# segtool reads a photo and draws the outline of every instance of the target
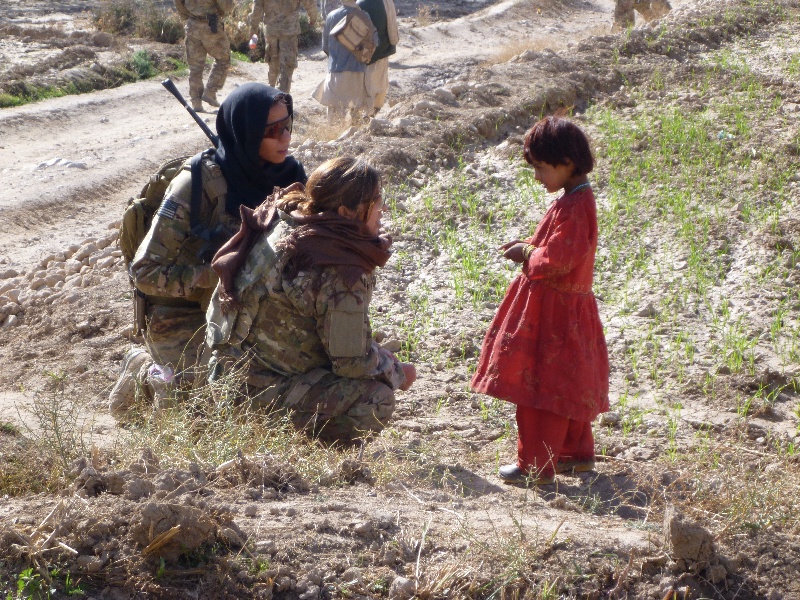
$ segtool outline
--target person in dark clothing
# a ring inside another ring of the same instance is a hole
[[[369,15],[378,32],[379,43],[365,72],[365,83],[368,99],[367,108],[367,114],[374,117],[384,104],[389,87],[388,72],[388,57],[395,54],[399,36],[395,6],[392,0],[357,0],[357,5]]]

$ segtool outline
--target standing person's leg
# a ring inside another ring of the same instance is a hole
[[[291,88],[293,73],[297,66],[298,49],[298,36],[287,36],[279,38],[279,52],[280,74],[278,84],[278,88],[285,93],[289,93]]]
[[[270,86],[275,87],[280,73],[279,37],[273,36],[267,36],[265,46],[265,61],[268,65],[268,82]]]
[[[516,413],[518,429],[518,467],[524,472],[536,475],[543,479],[553,478],[555,471],[555,463],[559,455],[566,436],[570,420],[548,411],[518,406]]]
[[[203,111],[202,98],[204,86],[203,81],[203,72],[205,67],[206,55],[206,49],[199,35],[192,24],[193,20],[189,20],[185,29],[186,41],[185,40],[187,62],[189,69],[189,93],[191,104],[193,109]]]
[[[569,420],[567,432],[556,465],[556,472],[585,472],[594,469],[595,448],[591,422]]]
[[[334,124],[339,124],[344,122],[347,113],[346,109],[339,106],[327,106],[327,118],[329,123]]]
[[[374,116],[384,105],[389,84],[388,77],[388,56],[375,62],[367,66],[365,73],[365,85],[368,97],[367,112],[368,116]]]
[[[230,42],[224,30],[220,28],[217,34],[210,35],[206,42],[206,50],[214,59],[213,65],[203,92],[202,99],[209,104],[216,107],[220,105],[216,95],[218,91],[222,88],[226,80],[230,67],[231,62],[230,53]]]
[[[634,6],[634,0],[616,0],[614,15],[614,21],[613,30],[619,30],[626,29],[634,25],[635,21]]]

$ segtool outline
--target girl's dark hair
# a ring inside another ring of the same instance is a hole
[[[539,121],[527,132],[524,143],[524,158],[531,165],[534,161],[557,165],[566,164],[568,159],[572,162],[575,168],[574,175],[581,175],[588,174],[593,170],[594,160],[587,136],[580,128],[567,118],[558,115],[546,117]]]
[[[369,208],[376,198],[380,190],[381,178],[379,171],[360,158],[340,157],[325,161],[311,173],[305,186],[305,191],[291,192],[278,203],[278,207],[285,212],[296,210],[306,215],[335,211],[341,206],[359,213],[366,217]]]

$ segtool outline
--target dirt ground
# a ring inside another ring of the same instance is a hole
[[[418,385],[399,397],[393,428],[411,449],[424,447],[429,439],[452,439],[449,461],[429,466],[442,472],[441,486],[431,488],[407,479],[376,487],[370,474],[341,464],[337,475],[353,485],[333,487],[306,481],[267,456],[241,458],[233,464],[170,468],[143,450],[141,460],[113,469],[96,456],[75,467],[76,481],[65,494],[3,499],[0,503],[0,547],[11,548],[0,560],[0,592],[14,589],[13,560],[35,545],[39,561],[51,543],[88,586],[93,598],[358,597],[488,597],[497,574],[520,561],[530,565],[530,586],[505,587],[499,598],[537,590],[537,597],[640,598],[800,598],[800,539],[788,534],[715,545],[711,517],[703,528],[677,515],[652,522],[646,500],[675,475],[647,460],[663,450],[664,441],[623,442],[613,432],[613,417],[598,434],[598,444],[611,449],[597,471],[564,478],[555,490],[532,491],[503,485],[496,477],[496,462],[514,457],[510,441],[499,458],[494,444],[512,414],[507,411],[487,419],[466,389],[467,367],[420,364]],[[27,409],[52,394],[81,399],[96,449],[113,448],[121,430],[107,412],[107,397],[130,343],[130,289],[115,242],[121,210],[162,161],[206,148],[207,140],[182,107],[154,80],[0,110],[0,422],[35,430],[41,425]],[[427,181],[459,164],[452,139],[469,146],[473,163],[501,155],[530,124],[536,110],[619,98],[622,67],[609,66],[623,34],[610,36],[613,0],[505,0],[498,3],[446,0],[426,8],[410,0],[398,3],[401,41],[390,63],[389,105],[362,130],[331,132],[310,93],[324,77],[326,60],[318,47],[304,51],[292,87],[297,121],[292,146],[308,172],[333,153],[361,153],[378,165],[395,185]],[[40,2],[5,0],[0,19],[0,87],[27,68],[30,78],[62,80],[141,48],[173,55],[177,49],[131,39],[99,39],[90,32],[91,1]],[[684,427],[726,429],[736,413],[695,402],[682,396]],[[418,278],[436,280],[434,260],[418,274],[398,269],[384,283],[376,303],[387,307]],[[792,439],[798,432],[789,401],[777,417],[751,420],[753,431]],[[666,24],[677,29],[693,12],[724,10],[729,1],[674,0]],[[266,64],[236,62],[220,97],[247,81],[267,81]],[[188,552],[216,545],[239,549],[222,562],[169,563]],[[710,35],[675,48],[683,56],[719,47],[726,35]],[[453,559],[477,546],[499,563],[484,568]],[[464,314],[433,343],[456,344],[471,317]],[[612,400],[617,401],[626,373],[612,372]],[[592,576],[573,577],[567,590],[558,573],[582,571]],[[796,369],[766,369],[789,381],[800,374]],[[589,513],[583,508],[599,497],[606,508]],[[53,28],[50,40],[28,34],[36,29]],[[4,437],[0,452],[14,453],[13,444]],[[252,570],[254,556],[264,558],[264,570]],[[413,249],[413,241],[398,237],[399,248]],[[796,82],[785,95],[800,102]],[[186,77],[176,79],[180,91],[188,93]],[[436,405],[442,396],[453,401],[444,410]],[[379,457],[383,447],[378,441],[368,451]],[[471,336],[473,358],[481,337]],[[202,113],[213,129],[214,114]],[[754,444],[753,461],[763,452]],[[645,431],[665,425],[645,423]]]

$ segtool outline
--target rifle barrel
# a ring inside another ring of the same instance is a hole
[[[177,88],[172,80],[168,78],[162,82],[162,86],[166,88],[184,107],[189,113],[200,127],[212,143],[216,149],[219,145],[219,139],[217,135],[213,133],[206,123],[200,117],[194,109],[190,106]]]

